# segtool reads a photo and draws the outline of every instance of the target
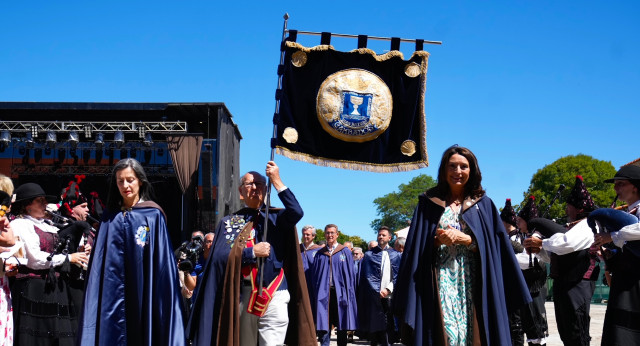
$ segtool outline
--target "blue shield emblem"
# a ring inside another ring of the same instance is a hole
[[[342,111],[340,115],[340,118],[347,127],[356,128],[363,128],[369,123],[373,95],[371,94],[360,93],[352,91],[342,91]]]

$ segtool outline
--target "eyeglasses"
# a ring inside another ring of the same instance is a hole
[[[247,182],[243,183],[243,186],[246,188],[250,188],[253,186],[257,188],[260,188],[265,186],[267,185],[263,182],[257,182],[253,181],[255,182]]]

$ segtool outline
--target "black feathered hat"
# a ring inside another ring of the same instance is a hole
[[[530,219],[538,217],[538,210],[535,201],[535,197],[530,195],[529,199],[525,205],[519,212],[517,216],[522,217],[520,218],[524,219],[527,223]]]
[[[511,203],[511,199],[506,199],[505,205],[500,214],[501,219],[505,222],[514,226],[517,226],[516,218],[516,214],[514,208],[513,208]]]
[[[598,208],[594,203],[591,196],[586,187],[583,180],[582,176],[578,175],[577,174],[574,186],[566,200],[567,203],[572,205],[578,209],[582,209],[586,212],[590,212]]]
[[[62,200],[60,210],[67,215],[71,215],[72,209],[76,206],[87,202],[87,198],[82,194],[79,188],[79,185],[85,177],[85,175],[75,175],[75,181],[70,181],[68,185],[65,189],[62,194]]]
[[[104,203],[102,201],[99,196],[98,192],[94,191],[92,191],[89,195],[88,203],[89,209],[91,216],[98,220],[100,220],[104,211],[105,207]]]

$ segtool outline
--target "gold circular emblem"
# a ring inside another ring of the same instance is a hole
[[[414,141],[410,140],[406,140],[402,143],[401,148],[401,153],[407,156],[412,156],[416,151],[416,144]]]
[[[316,105],[317,116],[324,130],[334,137],[347,142],[365,142],[375,139],[387,129],[392,118],[393,100],[390,90],[382,79],[373,73],[362,69],[345,69],[330,75],[322,83],[317,94]]]
[[[294,144],[297,142],[298,138],[298,134],[297,130],[291,127],[287,127],[283,132],[282,136],[288,144],[289,143]]]
[[[307,55],[305,52],[301,51],[296,51],[298,52],[293,53],[291,59],[291,63],[296,67],[301,67],[305,65],[307,61]]]
[[[405,66],[405,74],[410,77],[416,77],[420,75],[420,67],[417,63],[413,62],[411,62]]]

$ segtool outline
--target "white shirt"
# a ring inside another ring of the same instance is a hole
[[[557,233],[547,239],[543,239],[542,246],[545,251],[552,252],[558,255],[562,255],[590,248],[594,240],[594,235],[592,230],[587,223],[587,219],[586,218],[574,225],[571,229],[564,233]]]
[[[531,269],[529,266],[529,254],[527,254],[526,249],[523,252],[515,254],[518,264],[521,270]],[[550,262],[549,258],[547,254],[540,253],[532,255],[532,261],[534,257],[538,257],[539,261],[546,262]],[[517,235],[513,235],[515,236],[510,237],[511,240],[516,241],[521,244],[520,239]]]
[[[629,225],[622,228],[618,231],[610,233],[613,243],[618,247],[622,248],[627,241],[631,241],[640,240],[640,223],[634,223],[636,224]],[[629,206],[627,210],[631,210],[635,208],[640,206],[640,199]],[[636,217],[640,217],[640,209],[639,207],[635,214]]]
[[[62,265],[66,258],[66,255],[58,254],[53,256],[51,261],[47,261],[47,257],[51,254],[40,249],[40,239],[34,228],[35,225],[41,230],[48,233],[58,233],[58,228],[48,224],[42,219],[36,219],[29,216],[25,216],[22,218],[15,219],[10,223],[15,235],[20,237],[24,243],[25,255],[28,261],[27,267],[36,270],[45,269],[49,269],[52,264],[54,267]]]

